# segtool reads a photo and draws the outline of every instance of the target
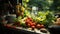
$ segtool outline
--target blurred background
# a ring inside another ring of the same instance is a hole
[[[40,11],[42,10],[46,11],[44,10],[50,10],[55,12],[59,12],[60,10],[60,0],[32,0],[34,1],[30,0],[28,3],[28,5],[29,7],[36,6],[38,7]],[[4,13],[3,14],[5,13],[6,15],[6,11],[12,11],[15,10],[15,7],[19,1],[21,4],[23,0],[0,0],[0,14]],[[9,4],[9,2],[10,2],[10,3]],[[12,12],[10,12],[10,13],[11,13]]]
[[[8,25],[9,28],[9,25],[13,24],[15,26],[13,28],[18,26],[21,27],[22,24],[22,27],[26,27],[26,22],[23,21],[27,17],[27,20],[29,24],[29,21],[28,20],[31,19],[31,21],[30,21],[33,24],[32,20],[34,21],[35,24],[37,23],[37,24],[40,24],[41,25],[41,24],[45,26],[41,26],[47,29],[51,32],[52,31],[52,34],[54,33],[55,34],[55,32],[56,32],[56,34],[57,34],[57,32],[59,33],[60,30],[59,27],[60,28],[60,23],[59,20],[57,20],[57,18],[60,18],[60,0],[0,0],[0,29],[2,33],[2,31],[4,31],[4,33],[7,33],[8,32],[8,33],[12,31],[12,32],[14,32],[14,33],[23,33],[23,34],[29,34],[24,31],[24,33],[22,32],[22,30],[20,32],[15,29],[15,30],[14,29],[9,29],[4,26],[6,24],[10,24]],[[53,29],[47,26],[51,26],[51,25],[58,25],[57,27],[56,26],[52,26],[53,27]],[[35,28],[30,25],[32,29]],[[56,22],[57,21],[58,23],[53,23],[54,21]],[[27,28],[29,27],[29,25],[27,25],[28,26]],[[55,29],[55,31],[52,31],[53,30]],[[32,34],[30,32],[29,33]],[[37,22],[35,23],[35,22]],[[56,32],[56,31],[58,31]],[[28,17],[27,16],[28,16]],[[31,18],[30,17],[31,17]],[[20,24],[21,23],[21,24]],[[17,26],[16,25],[17,25]],[[34,26],[35,26],[35,25]],[[37,27],[38,28],[38,27]],[[22,28],[23,29],[23,28]],[[56,29],[55,28],[56,28]],[[7,32],[6,32],[7,31]],[[13,34],[13,33],[12,34]]]

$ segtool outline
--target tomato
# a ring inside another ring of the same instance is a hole
[[[32,21],[34,20],[30,19],[28,20]]]
[[[32,21],[31,17],[29,20]]]
[[[40,24],[37,24],[36,27],[39,28],[40,28]]]
[[[30,23],[31,26],[33,26],[33,23]]]
[[[33,25],[36,25],[36,23],[33,23]]]
[[[35,26],[37,24],[30,21],[29,23],[31,26]]]
[[[31,26],[35,26],[37,24],[35,23],[31,23],[30,22]]]
[[[41,24],[40,28],[44,28],[44,26],[45,25]]]
[[[29,20],[25,21],[28,23],[31,21]]]
[[[30,24],[32,24],[31,20],[29,23]]]
[[[33,28],[35,28],[35,26],[30,26]]]
[[[26,25],[32,23],[29,21],[28,23],[28,21],[25,23]]]

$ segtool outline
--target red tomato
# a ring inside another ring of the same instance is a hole
[[[29,23],[31,21],[27,20],[26,22]]]
[[[30,26],[33,28],[35,28],[35,26]]]
[[[33,26],[33,23],[30,23],[31,26]]]
[[[45,25],[41,24],[40,28],[44,28],[44,26]]]
[[[39,28],[40,28],[40,24],[37,24],[36,27]]]
[[[33,23],[33,25],[36,25],[36,23]]]
[[[32,21],[32,18],[28,17],[29,20]]]
[[[33,20],[31,19],[29,20],[33,22]]]
[[[31,22],[30,20],[29,24],[33,23]]]
[[[31,18],[28,20],[33,21]]]

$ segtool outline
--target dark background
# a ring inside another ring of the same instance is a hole
[[[13,11],[12,10],[15,10],[15,8],[17,4],[17,0],[0,0],[0,15],[4,15],[4,14],[7,14],[8,10],[10,13],[13,13]],[[19,2],[22,4],[22,0],[19,0]],[[9,1],[10,1],[10,4],[9,4]],[[15,14],[15,11],[14,11]],[[10,5],[10,4],[12,4]],[[11,6],[11,5],[13,5]]]

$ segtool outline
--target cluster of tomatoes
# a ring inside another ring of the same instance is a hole
[[[28,17],[25,21],[27,26],[33,28],[44,28],[44,25],[42,24],[38,24],[31,19],[33,18]]]

